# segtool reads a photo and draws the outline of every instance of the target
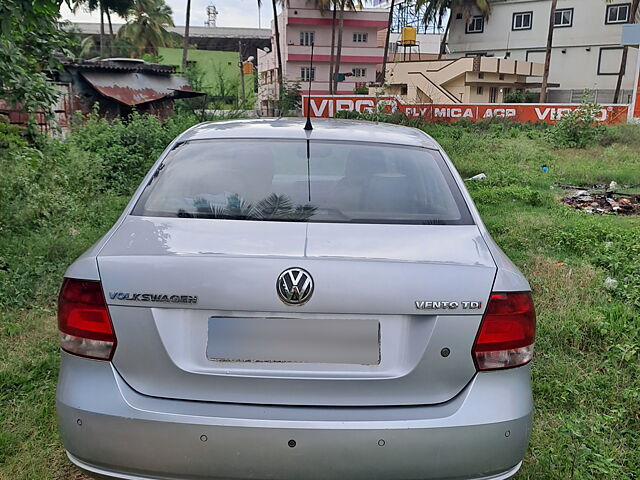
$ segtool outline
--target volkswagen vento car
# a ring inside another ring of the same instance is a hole
[[[489,236],[463,182],[441,147],[422,131],[398,126],[341,120],[314,120],[313,130],[304,130],[300,118],[206,123],[191,128],[174,141],[159,158],[112,229],[67,270],[59,298],[59,325],[62,355],[57,396],[58,425],[71,462],[95,477],[130,479],[505,479],[519,470],[527,446],[533,411],[529,364],[534,343],[535,315],[528,282]]]

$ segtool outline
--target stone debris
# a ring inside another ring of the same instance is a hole
[[[564,197],[563,202],[575,208],[590,214],[600,214],[640,215],[640,194],[629,194],[621,193],[620,190],[625,190],[631,188],[630,186],[625,186],[621,189],[614,180],[608,185],[596,185],[590,188],[579,187],[568,185],[558,185],[562,188],[569,191],[568,195]]]

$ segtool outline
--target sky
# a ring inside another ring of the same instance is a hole
[[[195,26],[203,26],[206,19],[206,9],[208,5],[214,4],[219,13],[217,20],[217,26],[224,27],[250,27],[257,28],[259,24],[257,0],[191,0],[191,18],[190,25]],[[186,0],[166,0],[167,4],[172,8],[174,23],[180,26],[185,24],[186,18]],[[65,5],[62,9],[63,18],[78,22],[91,22],[100,23],[99,13],[78,12],[74,16]],[[271,1],[263,0],[263,5],[261,9],[261,28],[268,28],[272,18]],[[112,21],[119,23],[124,21],[116,19],[112,17]]]

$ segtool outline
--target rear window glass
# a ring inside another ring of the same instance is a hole
[[[466,224],[473,223],[459,190],[439,153],[427,149],[377,144],[310,141],[283,141],[211,140],[187,142],[174,149],[155,173],[133,210],[134,215],[169,217],[277,221],[299,221],[351,223]]]

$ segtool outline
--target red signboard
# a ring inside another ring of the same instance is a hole
[[[500,117],[520,122],[539,122],[554,123],[559,120],[565,115],[580,106],[575,104],[419,104],[405,104],[395,97],[343,96],[312,96],[310,103],[312,117],[332,117],[340,110],[356,111],[360,113],[376,111],[381,108],[388,113],[400,111],[412,118],[422,118],[429,121],[440,122],[449,122],[465,119],[471,121]],[[626,122],[629,109],[628,105],[604,105],[595,120],[608,124],[616,124]],[[303,114],[306,115],[307,105],[307,97],[303,97]]]

